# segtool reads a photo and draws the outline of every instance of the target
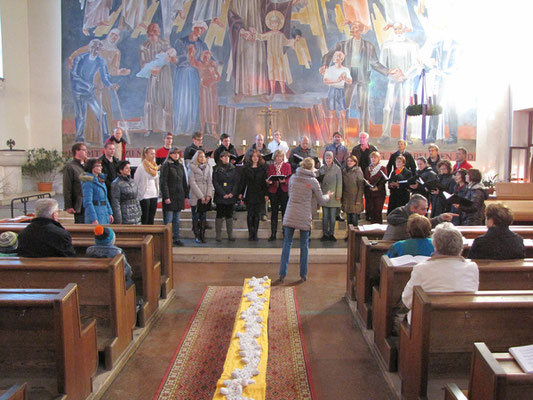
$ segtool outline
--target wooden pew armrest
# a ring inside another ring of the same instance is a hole
[[[82,327],[81,336],[82,353],[84,361],[83,362],[87,369],[86,370],[89,376],[94,376],[98,367],[97,337],[96,328],[96,319],[92,319],[91,321]]]
[[[445,387],[445,400],[468,400],[467,396],[460,390],[456,384],[450,383],[452,384],[447,384]]]

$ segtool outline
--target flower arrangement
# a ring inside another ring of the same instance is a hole
[[[63,157],[61,153],[56,150],[49,150],[42,148],[32,149],[28,150],[28,155],[27,162],[22,167],[23,174],[31,176],[35,178],[40,182],[52,182],[55,177],[67,162],[67,158]]]
[[[494,189],[496,181],[498,174],[488,174],[483,177],[482,182],[483,186],[485,186],[485,188],[492,189]]]

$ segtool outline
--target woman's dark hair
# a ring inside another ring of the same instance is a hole
[[[90,159],[86,161],[84,168],[85,171],[91,174],[93,169],[96,164],[101,164],[101,160],[97,158],[90,158]]]
[[[502,227],[507,227],[512,224],[514,217],[513,211],[507,206],[501,202],[493,203],[488,205],[486,209],[486,219],[492,219],[493,223],[497,226]]]
[[[417,158],[417,161],[422,161],[427,165],[428,163],[427,159],[425,157],[421,156]]]
[[[472,168],[468,170],[467,169],[467,174],[470,178],[470,182],[473,183],[477,183],[481,182],[482,177],[481,172],[477,169]]]
[[[467,170],[463,168],[458,169],[455,173],[455,174],[459,173],[461,175],[463,182],[467,182],[466,181]]]
[[[447,167],[448,171],[448,173],[451,173],[452,171],[452,166],[450,161],[448,160],[440,160],[437,164],[437,170],[440,170],[440,168],[443,164],[444,165]]]
[[[127,160],[121,160],[123,161],[119,161],[117,165],[117,171],[121,172],[125,167],[125,166],[130,164],[131,163]]]
[[[265,163],[264,159],[262,155],[257,149],[253,149],[253,150],[248,160],[249,165],[252,166],[253,164],[252,158],[256,153],[258,156],[258,165],[262,165]]]

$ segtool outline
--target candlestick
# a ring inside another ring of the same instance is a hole
[[[294,140],[292,143],[293,146],[296,146],[297,144],[296,140],[295,142]]]
[[[319,140],[318,141],[317,139],[315,144],[318,148],[320,145],[320,144]]]
[[[245,146],[247,145],[246,139],[243,139],[242,141],[242,145]]]

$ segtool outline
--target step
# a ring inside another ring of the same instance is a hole
[[[208,263],[206,262],[258,264],[259,262],[263,264],[279,264],[282,248],[231,248],[209,247],[173,247],[173,261],[176,263]],[[347,253],[346,248],[309,248],[309,264],[346,264]],[[294,242],[289,259],[289,263],[298,263],[300,252],[298,245]],[[260,261],[257,260],[260,256]]]

